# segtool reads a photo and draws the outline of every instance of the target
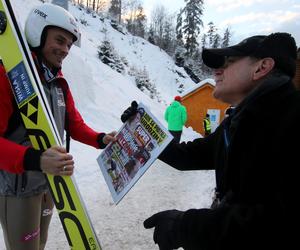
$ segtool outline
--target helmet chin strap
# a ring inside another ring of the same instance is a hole
[[[45,63],[45,61],[41,51],[42,51],[42,49],[41,47],[37,47],[35,48],[31,48],[32,50],[35,54],[37,58],[37,60],[36,62],[39,69],[43,75],[47,73],[46,71],[50,71],[53,76],[56,77],[58,73],[61,69],[61,67],[56,67],[48,68],[48,67]]]
[[[53,67],[49,68],[43,61],[42,59],[41,63],[41,66],[40,67],[42,71],[43,74],[47,74],[49,77],[46,78],[50,80],[50,81],[57,76],[58,73],[61,68],[59,67],[60,68],[56,67]]]

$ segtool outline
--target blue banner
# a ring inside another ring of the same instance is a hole
[[[16,98],[17,102],[18,105],[33,95],[35,92],[23,62],[20,62],[17,66],[12,69],[8,74],[9,79],[10,79],[14,94]]]

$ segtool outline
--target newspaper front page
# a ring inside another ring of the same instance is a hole
[[[169,144],[173,137],[169,132],[150,112],[141,102],[138,107],[138,112],[132,119],[123,124],[116,136],[117,141],[109,144],[101,153],[97,159],[98,163],[110,191],[114,202],[117,204],[125,195],[145,172],[156,159],[166,146]]]

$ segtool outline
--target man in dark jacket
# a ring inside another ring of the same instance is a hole
[[[7,249],[38,250],[44,249],[46,243],[49,223],[52,215],[53,204],[44,174],[63,175],[73,175],[74,163],[72,155],[68,154],[64,147],[54,146],[43,152],[33,149],[11,90],[7,76],[2,65],[0,65],[0,188],[0,220]],[[62,8],[51,4],[43,4],[30,12],[25,25],[26,38],[33,52],[33,56],[54,118],[61,138],[63,140],[64,129],[67,129],[71,137],[81,142],[97,148],[103,148],[111,141],[115,140],[114,132],[107,134],[97,132],[87,126],[75,106],[71,92],[66,81],[63,77],[61,71],[62,63],[74,43],[80,44],[80,34],[74,17]]]
[[[154,241],[164,250],[177,248],[205,250],[226,249],[236,250],[255,249],[292,249],[299,244],[296,233],[299,223],[299,213],[296,209],[295,201],[299,193],[297,182],[298,162],[300,134],[300,94],[296,91],[292,81],[295,74],[296,64],[296,46],[295,41],[288,33],[276,33],[266,36],[253,36],[234,46],[218,49],[204,49],[202,55],[203,60],[206,65],[214,70],[216,85],[214,92],[216,98],[236,107],[230,116],[223,121],[216,131],[206,138],[199,138],[191,142],[178,144],[171,143],[158,158],[175,168],[181,170],[216,170],[217,203],[214,208],[206,209],[191,209],[186,211],[170,210],[160,212],[145,220],[144,224],[146,228],[154,228]]]

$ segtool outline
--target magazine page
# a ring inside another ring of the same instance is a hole
[[[101,153],[97,159],[98,163],[110,191],[114,202],[117,204],[126,194],[157,158],[164,148],[169,144],[173,137],[169,132],[150,112],[141,102],[138,107],[138,111],[136,115],[125,123],[123,125],[116,136],[117,141],[109,144]]]

